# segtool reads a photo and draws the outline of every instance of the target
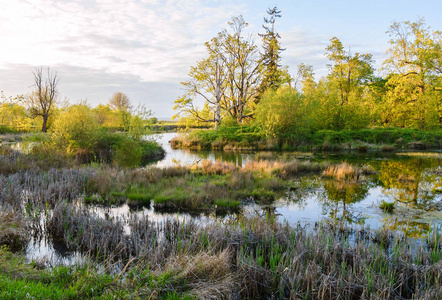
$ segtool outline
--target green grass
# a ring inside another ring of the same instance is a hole
[[[440,149],[442,146],[442,129],[428,131],[406,128],[380,128],[345,130],[320,130],[313,132],[306,132],[301,135],[286,136],[274,138],[276,141],[266,138],[264,134],[260,131],[259,127],[247,125],[248,126],[223,126],[216,130],[212,129],[204,130],[197,130],[180,139],[174,146],[181,148],[210,149],[210,148],[221,149],[265,149],[269,150],[274,149],[286,150],[299,149],[309,149],[313,148],[325,150],[357,149],[363,153],[370,147],[389,152],[402,148],[409,149],[422,149],[431,148]]]
[[[386,212],[390,213],[394,213],[393,212],[395,208],[395,203],[393,202],[387,202],[383,200],[379,207]]]
[[[51,270],[45,269],[41,270],[35,267],[34,263],[29,264],[19,255],[11,253],[5,248],[0,248],[0,299],[89,299],[93,298],[108,299],[115,299],[116,295],[107,291],[113,282],[114,278],[108,275],[99,273],[95,270],[87,267],[79,267],[57,266]]]
[[[227,199],[218,199],[214,201],[214,203],[216,206],[216,211],[218,212],[233,211],[237,211],[240,209],[241,203],[241,202],[237,200]]]

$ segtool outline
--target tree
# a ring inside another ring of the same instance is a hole
[[[27,103],[30,114],[32,118],[39,116],[41,116],[43,120],[42,127],[42,132],[46,132],[48,119],[51,113],[52,108],[55,106],[58,95],[58,86],[59,80],[57,72],[52,72],[48,67],[46,77],[45,79],[43,73],[43,69],[44,68],[40,67],[35,69],[33,73],[34,77],[34,83],[35,91],[27,97]]]
[[[262,55],[262,69],[263,76],[259,89],[260,96],[269,88],[276,90],[287,80],[283,75],[283,71],[279,69],[280,67],[281,58],[280,54],[283,50],[280,45],[280,35],[275,30],[275,25],[276,19],[281,17],[281,11],[275,7],[267,10],[268,18],[264,18],[264,24],[262,25],[266,32],[266,33],[258,35],[262,38],[264,52]]]
[[[244,38],[242,33],[247,24],[241,16],[233,18],[229,24],[232,30],[232,34],[225,30],[219,32],[217,36],[205,44],[208,54],[207,58],[197,62],[196,66],[191,68],[189,74],[190,80],[181,83],[185,89],[186,93],[175,101],[174,109],[178,111],[174,118],[182,114],[203,122],[214,122],[216,128],[224,116],[232,116],[239,123],[253,115],[252,109],[261,77],[260,70],[260,57],[251,37]],[[198,99],[202,99],[204,103],[203,109],[199,110],[195,103]]]
[[[309,95],[313,93],[316,86],[316,84],[314,80],[314,75],[313,66],[311,65],[307,65],[303,63],[302,63],[297,66],[297,74],[294,80],[294,84],[293,85],[295,89],[301,90],[304,95]]]
[[[131,103],[129,97],[125,94],[121,92],[115,92],[109,100],[109,105],[113,110],[128,111],[131,109]]]
[[[431,31],[429,27],[425,26],[424,19],[413,22],[396,22],[391,25],[389,31],[391,48],[387,52],[391,55],[384,63],[384,69],[389,71],[387,84],[388,90],[386,100],[384,104],[384,110],[389,113],[385,118],[386,122],[396,126],[411,126],[423,129],[434,126],[442,121],[442,105],[441,98],[442,84],[441,80],[442,70],[442,33],[438,31]]]
[[[61,112],[54,122],[52,133],[52,141],[61,149],[66,149],[67,153],[74,153],[79,149],[91,149],[96,140],[99,129],[99,125],[95,116],[91,108],[84,103],[70,106],[65,110]]]
[[[120,118],[121,122],[120,125],[124,130],[128,130],[129,129],[131,117],[130,110],[132,108],[131,103],[129,97],[125,94],[121,92],[115,92],[109,100],[109,105],[113,110],[118,112],[120,114]]]
[[[264,94],[256,111],[256,116],[255,121],[262,129],[262,130],[267,136],[278,139],[280,142],[285,141],[293,141],[309,131],[312,125],[311,113],[311,109],[308,102],[304,100],[302,95],[295,89],[288,86],[281,86],[278,90],[268,89]]]
[[[208,58],[198,61],[196,66],[191,68],[189,75],[192,79],[181,83],[187,91],[185,95],[175,101],[176,105],[174,109],[179,109],[181,113],[186,113],[199,121],[206,122],[214,122],[216,128],[218,128],[221,118],[221,107],[226,87],[227,71],[226,67],[227,61],[222,52],[222,48],[228,35],[225,30],[217,34],[219,35],[208,42],[205,43],[206,48],[209,55]],[[196,96],[203,97],[206,107],[213,112],[208,115],[197,109],[194,105],[193,101]]]
[[[328,66],[331,71],[327,78],[336,90],[339,98],[338,106],[335,109],[337,113],[336,118],[336,129],[348,128],[353,128],[363,125],[356,122],[350,122],[348,118],[353,118],[363,107],[363,102],[365,89],[370,82],[374,71],[372,65],[372,54],[363,54],[355,53],[353,56],[350,51],[345,51],[343,46],[338,38],[334,37],[330,40],[330,44],[326,49],[326,55],[331,62]]]

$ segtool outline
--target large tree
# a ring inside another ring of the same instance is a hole
[[[335,90],[337,97],[337,104],[335,108],[336,113],[334,125],[335,129],[350,128],[354,128],[357,123],[349,120],[357,116],[363,106],[364,93],[367,86],[371,81],[374,70],[372,66],[372,54],[362,54],[358,53],[352,54],[351,51],[346,51],[339,38],[333,37],[330,41],[330,45],[326,47],[326,55],[331,63],[328,65],[330,72],[327,79],[331,93]]]
[[[120,115],[120,127],[127,131],[129,129],[131,117],[130,111],[132,107],[129,97],[125,94],[121,92],[115,92],[111,97],[109,100],[109,105],[111,109],[112,109]]]
[[[431,31],[425,24],[423,19],[413,22],[408,21],[392,23],[389,32],[391,48],[387,52],[391,55],[384,63],[384,68],[389,72],[387,84],[388,90],[385,98],[383,119],[385,123],[397,126],[410,126],[424,129],[433,126],[442,121],[442,83],[441,79],[442,71],[442,34],[438,31]]]
[[[259,89],[260,96],[269,88],[275,90],[288,80],[284,70],[281,70],[281,58],[280,54],[284,49],[281,48],[280,40],[280,36],[277,31],[276,33],[275,26],[276,19],[281,17],[281,11],[275,7],[267,10],[268,17],[265,17],[263,27],[266,33],[258,35],[262,38],[263,48],[262,59],[263,77]]]
[[[44,68],[40,67],[35,69],[33,73],[34,77],[34,85],[35,89],[33,93],[27,97],[27,103],[30,114],[33,118],[41,116],[43,120],[42,125],[42,132],[47,132],[47,124],[49,117],[56,102],[58,95],[58,86],[59,80],[57,72],[51,71],[48,67],[46,73],[46,78],[43,73],[43,69]]]
[[[232,31],[222,30],[219,34],[205,45],[209,56],[197,62],[196,66],[191,68],[189,74],[190,80],[181,83],[186,93],[176,100],[174,109],[178,111],[177,115],[184,115],[205,122],[214,122],[217,128],[223,117],[231,116],[240,124],[244,119],[253,116],[252,109],[261,77],[260,68],[261,60],[256,46],[250,36],[244,38],[243,31],[247,24],[241,16],[233,18],[229,24]],[[205,108],[199,109],[195,103],[202,98]]]

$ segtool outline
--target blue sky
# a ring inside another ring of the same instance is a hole
[[[261,25],[268,7],[277,6],[282,12],[282,18],[278,19],[276,26],[285,50],[282,55],[284,64],[289,66],[289,70],[294,76],[298,63],[313,64],[317,79],[326,74],[327,61],[323,55],[329,39],[335,36],[352,52],[372,53],[377,69],[386,57],[385,52],[388,48],[388,36],[385,32],[394,21],[416,20],[422,16],[433,30],[442,30],[442,19],[439,15],[442,10],[442,1],[389,0],[379,1],[346,0],[324,1],[296,1],[184,0],[24,0],[0,0],[0,89],[8,96],[29,93],[32,89],[32,72],[36,66],[48,66],[57,71],[61,79],[59,87],[62,100],[67,97],[72,104],[85,99],[93,106],[106,102],[115,91],[121,91],[127,94],[134,104],[142,103],[153,111],[158,118],[169,118],[173,113],[173,102],[182,92],[179,82],[186,80],[189,69],[197,60],[205,57],[204,43],[226,27],[231,17],[242,14],[249,25],[248,31],[254,35],[262,31]]]

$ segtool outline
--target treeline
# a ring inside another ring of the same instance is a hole
[[[206,44],[208,57],[198,62],[189,73],[190,80],[182,83],[187,92],[175,101],[177,114],[183,123],[214,123],[216,128],[222,125],[255,125],[267,136],[283,140],[292,140],[303,135],[322,130],[348,130],[381,127],[394,127],[427,130],[439,129],[442,124],[442,33],[426,26],[423,19],[413,22],[408,21],[392,23],[388,32],[390,39],[389,57],[383,62],[381,70],[375,71],[371,54],[354,53],[346,48],[337,37],[333,37],[324,52],[329,61],[329,73],[319,80],[315,80],[313,67],[306,64],[299,64],[296,76],[290,76],[287,67],[281,67],[281,51],[280,37],[275,30],[275,21],[280,15],[280,11],[275,8],[268,11],[268,17],[264,21],[265,34],[259,34],[264,43],[261,52],[250,38],[243,35],[243,30],[247,23],[240,17],[230,22],[231,32],[224,30]],[[201,109],[195,104],[202,99],[204,104]]]
[[[38,113],[41,109],[28,101],[28,96],[21,95],[14,97],[5,97],[2,93],[0,104],[0,133],[21,133],[38,131],[52,131],[54,123],[68,112],[76,107],[80,107],[93,117],[95,123],[101,127],[111,131],[120,131],[133,132],[135,127],[150,127],[158,122],[157,118],[153,117],[151,112],[142,106],[133,107],[127,95],[120,92],[116,92],[110,98],[108,104],[100,104],[96,107],[92,107],[85,101],[81,101],[77,104],[61,103],[54,103],[47,113],[47,122],[44,130],[43,129],[44,118]],[[127,104],[121,103],[120,98],[127,99]]]
[[[31,161],[36,159],[45,160],[49,158],[53,162],[59,162],[64,165],[68,161],[81,164],[94,162],[105,163],[111,163],[126,167],[134,167],[164,157],[164,151],[156,142],[147,140],[145,136],[153,124],[157,123],[157,119],[152,117],[150,111],[141,106],[133,107],[128,96],[120,92],[114,93],[106,105],[99,105],[93,108],[84,101],[76,104],[60,103],[58,97],[58,77],[56,73],[49,70],[44,74],[42,68],[37,68],[34,73],[35,89],[30,95],[7,98],[2,95],[2,102],[0,106],[0,134],[13,133],[34,132],[33,135],[23,137],[28,141],[35,142],[29,150],[29,154]],[[0,153],[8,153],[11,151],[0,149]],[[43,134],[34,133],[41,130]]]

